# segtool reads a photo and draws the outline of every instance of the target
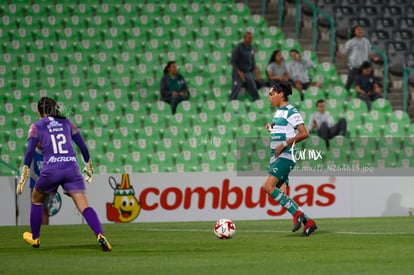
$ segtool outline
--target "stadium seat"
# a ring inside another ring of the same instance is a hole
[[[349,139],[343,136],[339,135],[334,137],[329,141],[330,145],[330,148],[336,148],[341,150],[342,151],[350,151],[351,149],[351,144]]]
[[[316,100],[306,98],[301,104],[298,108],[300,110],[298,111],[303,111],[308,115],[312,114],[312,113],[316,112]]]
[[[357,165],[360,167],[367,167],[372,166],[373,162],[373,158],[372,156],[373,152],[363,147],[357,147],[359,148],[355,148],[351,157],[350,156],[352,165]]]
[[[400,110],[394,110],[396,111],[386,113],[387,119],[388,117],[388,122],[397,122],[401,125],[405,125],[407,128],[407,130],[410,126],[410,122],[411,124],[410,118],[407,112]]]
[[[401,124],[398,122],[392,122],[388,123],[382,127],[383,129],[384,135],[390,135],[396,137],[402,137],[406,136],[407,129],[406,125],[402,124]]]
[[[365,122],[364,124],[357,128],[359,129],[359,134],[362,136],[366,136],[377,139],[381,138],[383,135],[384,129],[383,131],[382,125],[375,124],[377,123],[375,122]]]
[[[324,88],[325,87],[329,87],[332,83],[337,83],[339,79],[338,74],[336,68],[333,64],[326,62],[316,65],[316,76],[318,77],[318,81],[322,83]]]
[[[290,95],[289,100],[289,102],[293,104],[295,106],[299,108],[299,107],[301,104],[301,99],[300,94],[298,90],[296,88],[292,87],[292,95]]]
[[[349,99],[349,95],[348,92],[344,86],[340,85],[337,85],[333,87],[328,89],[327,88],[327,92],[328,98],[333,98],[344,101]]]
[[[337,119],[340,117],[345,117],[343,105],[343,101],[339,100],[335,98],[331,98],[326,100],[326,108],[330,114],[335,118],[333,119]]]
[[[360,113],[360,114],[368,112],[368,109],[366,104],[365,103],[365,102],[358,98],[353,98],[347,102],[346,103],[345,107],[347,111],[352,111]]]
[[[386,42],[388,42],[391,38],[391,33],[385,29],[378,29],[374,30],[371,30],[369,33],[370,42],[381,50],[385,52],[386,50]]]
[[[397,166],[397,156],[395,151],[391,150],[388,148],[382,148],[382,147],[373,154],[373,158],[374,162],[373,161],[374,166],[375,166],[379,168],[393,168]]]
[[[393,111],[391,103],[386,99],[382,98],[381,98],[372,102],[372,110],[376,110],[379,112],[386,113],[384,114],[389,113]]]
[[[320,137],[316,135],[312,135],[307,139],[305,140],[303,144],[303,148],[318,150],[320,150],[324,155],[327,151],[327,149],[325,141]]]
[[[384,134],[384,137],[379,141],[380,147],[385,147],[396,152],[397,153],[403,148],[404,140],[408,138],[406,137],[401,137]]]
[[[386,113],[376,110],[371,110],[371,111],[367,113],[363,113],[362,116],[364,123],[373,123],[379,125],[385,125],[386,119]]]
[[[325,99],[325,94],[324,90],[320,88],[315,86],[311,86],[306,90],[305,95],[306,99],[311,99],[315,102],[320,99]]]
[[[349,150],[345,150],[341,148],[332,147],[326,155],[325,158],[327,159],[325,160],[327,165],[334,165],[338,166],[347,165],[349,162],[350,155],[350,151]]]

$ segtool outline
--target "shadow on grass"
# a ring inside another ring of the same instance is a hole
[[[46,245],[41,245],[41,247],[37,249],[39,250],[47,252],[54,251],[59,251],[78,250],[92,250],[96,251],[96,250],[100,251],[100,249],[99,245],[89,244],[85,244],[81,245],[52,245],[54,246]]]

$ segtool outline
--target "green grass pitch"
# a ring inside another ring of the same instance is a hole
[[[213,230],[214,222],[103,224],[106,235],[113,247],[113,252],[105,253],[100,251],[93,234],[87,225],[58,226],[54,225],[41,227],[41,248],[33,249],[22,240],[22,232],[29,230],[28,226],[0,227],[0,274],[175,274],[407,274],[414,274],[414,217],[394,217],[388,218],[318,219],[318,230],[311,236],[307,238],[300,237],[300,232],[295,233],[289,232],[293,223],[289,220],[242,221],[233,220],[237,227],[236,235],[230,240],[221,240],[215,237]]]

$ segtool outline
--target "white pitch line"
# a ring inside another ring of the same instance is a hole
[[[337,232],[333,231],[329,231],[325,233],[327,233],[349,235],[414,235],[414,232],[361,232],[343,231],[339,231]],[[167,229],[147,228],[136,228],[132,230],[138,231],[157,232],[212,232],[213,230],[214,229],[209,230],[205,229]],[[238,232],[257,233],[292,233],[291,231],[269,230],[245,230],[239,229]]]
[[[354,235],[413,235],[414,233],[414,232],[330,232],[333,233],[337,234]]]

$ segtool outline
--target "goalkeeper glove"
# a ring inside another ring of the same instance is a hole
[[[83,170],[86,174],[84,178],[87,183],[91,183],[92,181],[93,175],[93,171],[92,162],[90,159],[89,162],[86,163],[84,168]]]
[[[19,182],[17,186],[17,190],[16,191],[18,195],[22,194],[24,186],[26,183],[29,177],[29,167],[26,165],[25,164],[22,168],[21,175]]]

